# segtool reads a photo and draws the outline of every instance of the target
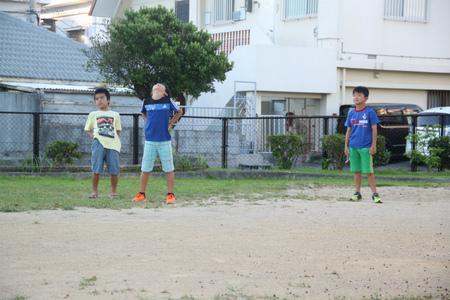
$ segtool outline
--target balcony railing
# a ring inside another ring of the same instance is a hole
[[[235,47],[245,45],[250,45],[250,31],[248,28],[247,30],[243,30],[228,32],[217,33],[211,34],[212,41],[222,41],[222,45],[218,48],[217,53],[225,52],[226,57],[233,51]]]

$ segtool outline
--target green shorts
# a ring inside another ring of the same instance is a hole
[[[356,148],[351,148],[350,146],[349,150],[350,158],[350,168],[351,172],[361,172],[366,174],[371,173],[373,173],[373,158],[371,154],[369,152],[369,148],[360,149]]]

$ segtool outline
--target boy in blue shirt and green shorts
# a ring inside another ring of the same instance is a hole
[[[362,172],[366,174],[372,193],[372,198],[375,203],[382,203],[381,199],[376,190],[376,184],[373,172],[373,156],[376,152],[377,132],[377,124],[380,122],[374,110],[364,104],[368,101],[369,92],[368,88],[360,86],[353,89],[353,101],[357,107],[349,113],[345,125],[347,128],[345,140],[345,155],[350,157],[350,170],[354,173],[354,177],[356,192],[350,199],[352,201],[360,201],[362,197],[360,190],[361,190]]]
[[[131,200],[137,202],[146,201],[146,197],[145,192],[149,177],[150,172],[152,171],[157,153],[161,160],[162,168],[166,175],[168,191],[166,203],[171,204],[175,203],[175,196],[173,192],[174,186],[174,169],[170,130],[173,125],[181,116],[183,112],[171,98],[171,92],[167,85],[163,83],[158,83],[152,87],[152,98],[144,99],[141,111],[142,116],[145,122],[145,142],[144,151],[141,168],[140,185],[140,192]],[[170,114],[172,110],[177,114],[170,120]]]

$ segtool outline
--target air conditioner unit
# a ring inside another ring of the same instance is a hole
[[[240,19],[240,11],[236,11],[232,13],[232,20],[235,21],[239,21]]]

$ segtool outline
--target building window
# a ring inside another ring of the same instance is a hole
[[[316,17],[318,13],[318,0],[283,0],[282,3],[283,7],[282,8],[282,19],[285,20],[297,19],[306,18]]]
[[[176,1],[175,4],[175,13],[176,17],[184,23],[189,23],[189,0],[183,0],[179,1]]]
[[[232,22],[232,16],[234,5],[234,0],[213,0],[214,4],[213,19],[214,17],[214,24],[221,24],[228,23]]]
[[[74,39],[72,40],[82,43],[86,42],[85,41],[85,36],[84,34],[85,30],[83,29],[75,29],[73,30],[67,30],[67,34],[69,38]]]
[[[429,22],[430,0],[385,0],[384,18],[388,20],[395,20],[417,22]]]
[[[428,109],[436,107],[450,106],[450,91],[442,91],[432,90],[428,92],[427,107]]]

